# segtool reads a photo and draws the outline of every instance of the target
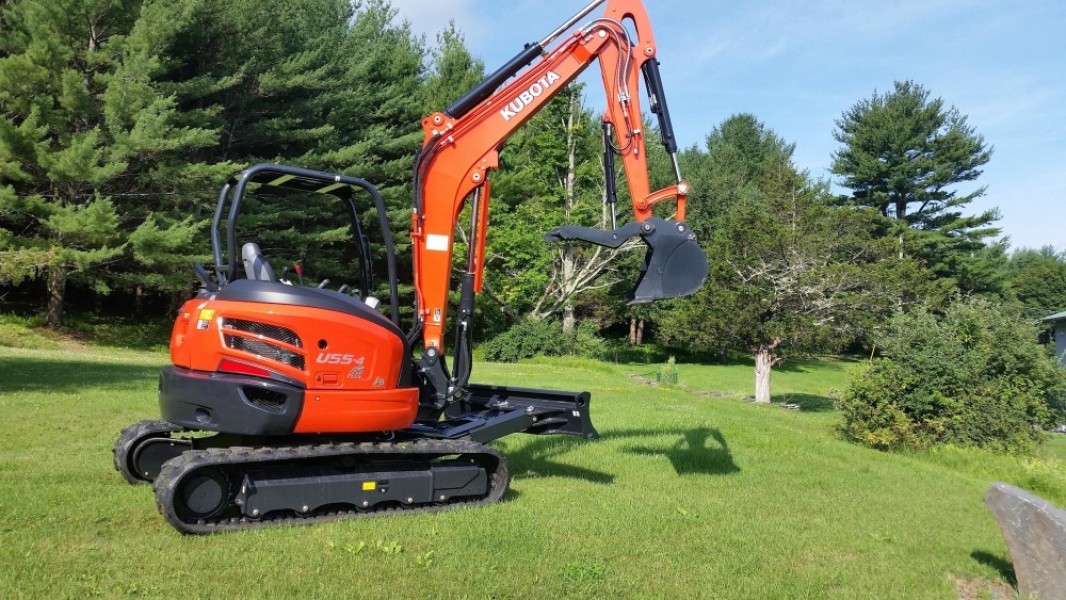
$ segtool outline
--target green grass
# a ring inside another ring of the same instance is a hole
[[[45,327],[43,318],[39,316],[29,317],[0,313],[0,347],[32,349],[51,349],[83,345],[75,340],[91,340],[93,345],[117,348],[156,351],[166,350],[173,321],[161,319],[148,320],[132,317],[101,316],[89,314],[68,314],[64,319],[64,326],[58,330]]]
[[[1066,505],[1066,491],[1048,483],[1058,472],[1026,472],[1020,461],[970,451],[913,456],[884,454],[839,441],[832,432],[836,417],[830,410],[789,411],[673,388],[646,386],[627,376],[637,367],[573,360],[541,360],[509,365],[477,364],[475,381],[593,391],[593,418],[603,437],[595,443],[560,437],[515,436],[496,443],[508,457],[513,475],[512,490],[499,505],[428,515],[409,515],[198,537],[180,536],[157,514],[150,488],[127,486],[112,469],[110,447],[120,429],[134,420],[156,417],[155,385],[164,354],[108,349],[0,350],[0,544],[0,598],[158,597],[171,598],[956,598],[958,581],[1001,585],[1010,576],[1007,549],[981,498],[994,479],[1034,484],[1052,501]],[[803,394],[825,398],[846,382],[849,362],[809,361],[774,376],[779,397]],[[704,367],[681,365],[681,385],[691,390],[746,393],[751,378],[746,366]]]
[[[789,360],[772,370],[773,398],[774,403],[788,403],[801,405],[804,410],[832,410],[832,398],[847,386],[851,374],[861,362],[850,359],[823,358],[817,359]],[[722,365],[678,364],[678,386],[688,390],[716,392],[738,398],[752,397],[754,388],[754,370],[753,361],[749,359]],[[659,365],[630,364],[623,367],[629,372],[641,374],[654,380]]]
[[[35,348],[59,348],[58,342],[42,331],[43,319],[30,319],[8,314],[0,314],[0,347]]]

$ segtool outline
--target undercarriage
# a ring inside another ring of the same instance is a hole
[[[509,476],[506,458],[485,443],[513,433],[577,435],[589,439],[599,437],[588,416],[589,394],[490,386],[470,385],[470,394],[452,408],[453,415],[431,424],[416,424],[405,430],[378,434],[259,436],[197,430],[161,420],[142,421],[125,428],[113,448],[115,467],[130,484],[151,483],[158,510],[171,525],[183,533],[198,534],[245,529],[269,525],[292,525],[377,515],[399,511],[435,512],[457,506],[489,504],[500,500],[508,490]]]

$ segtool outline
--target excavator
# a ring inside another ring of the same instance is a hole
[[[194,265],[199,291],[180,308],[170,339],[171,364],[161,371],[158,392],[161,419],[136,422],[123,430],[113,448],[115,469],[131,484],[152,483],[159,512],[179,532],[195,534],[324,521],[403,511],[434,511],[495,502],[505,496],[510,480],[506,458],[488,443],[513,433],[599,437],[590,417],[590,394],[471,383],[475,294],[482,290],[491,185],[503,142],[596,60],[608,101],[603,120],[605,187],[612,229],[564,225],[544,235],[548,242],[584,242],[615,248],[632,239],[643,241],[647,254],[630,301],[640,303],[692,294],[707,276],[707,259],[685,222],[687,188],[677,162],[677,146],[661,80],[656,44],[641,0],[595,0],[538,43],[531,44],[446,109],[423,118],[424,141],[414,161],[411,224],[415,297],[412,324],[401,330],[395,249],[381,193],[369,182],[356,177],[272,164],[253,165],[227,180],[219,193],[211,230],[214,265]],[[238,218],[247,196],[260,191],[315,195],[339,202],[350,219],[360,280],[352,289],[304,286],[277,274],[255,241],[238,246]],[[639,85],[642,80],[677,182],[656,192],[650,189]],[[470,220],[465,265],[461,272],[450,369],[446,363],[444,342],[456,231],[465,208]],[[387,307],[374,297],[368,230],[374,221],[375,212],[389,280]],[[617,226],[615,158],[621,157],[634,219]],[[601,5],[605,12],[574,28]]]

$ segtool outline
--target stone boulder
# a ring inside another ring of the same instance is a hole
[[[1057,508],[1048,502],[1020,488],[997,482],[991,485],[985,497],[985,502],[999,523],[1012,557],[1020,595],[1024,597],[1034,596],[1040,600],[1066,600],[1066,511]]]

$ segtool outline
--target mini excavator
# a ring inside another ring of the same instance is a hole
[[[194,265],[200,291],[181,307],[170,340],[171,365],[163,369],[159,382],[160,420],[141,421],[124,429],[113,447],[115,469],[130,483],[152,483],[161,515],[181,533],[208,533],[281,524],[309,523],[399,511],[436,511],[455,506],[493,503],[503,497],[510,483],[506,459],[487,443],[513,433],[599,437],[590,419],[590,394],[470,383],[474,297],[482,289],[490,194],[489,173],[496,168],[502,142],[593,62],[599,60],[607,102],[603,123],[606,187],[613,230],[566,225],[545,234],[548,242],[585,242],[615,248],[636,237],[646,245],[645,261],[631,300],[636,304],[694,293],[707,276],[707,258],[684,221],[687,189],[678,168],[676,142],[663,90],[652,29],[641,0],[595,0],[539,43],[533,43],[442,112],[423,119],[424,140],[413,166],[412,239],[416,312],[408,331],[401,330],[395,253],[382,196],[372,184],[359,178],[272,164],[255,165],[230,178],[220,190],[212,225],[213,266]],[[361,276],[359,288],[353,291],[295,285],[276,274],[255,242],[237,248],[237,222],[245,196],[259,189],[323,194],[337,199],[350,218]],[[649,185],[638,85],[641,78],[676,175],[676,184],[653,192]],[[444,341],[455,233],[462,210],[469,205],[469,249],[461,277],[451,369],[445,364]],[[372,270],[365,223],[372,223],[375,210],[388,273],[388,307],[370,295]],[[621,158],[634,213],[633,221],[618,227],[616,220],[615,157]],[[604,13],[563,36],[598,7],[605,4]],[[655,207],[667,203],[673,218],[655,217]]]

